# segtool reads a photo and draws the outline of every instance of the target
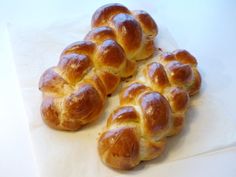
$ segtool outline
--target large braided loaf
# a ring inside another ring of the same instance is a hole
[[[201,77],[196,67],[198,62],[196,60],[191,54],[184,50],[178,50],[172,53],[164,53],[159,57],[158,62],[153,62],[145,65],[141,71],[134,80],[125,87],[120,94],[120,106],[112,112],[107,121],[107,125],[101,134],[98,143],[98,151],[103,162],[109,166],[119,169],[129,169],[139,164],[141,161],[153,159],[161,154],[165,147],[166,141],[165,137],[177,134],[182,128],[184,123],[185,113],[187,109],[189,101],[189,96],[193,95],[199,91],[201,83]]]
[[[50,68],[44,72],[40,79],[39,88],[43,93],[43,100],[41,106],[41,113],[44,120],[50,127],[63,130],[78,130],[80,127],[97,119],[102,111],[107,95],[112,93],[118,85],[121,78],[125,78],[133,75],[136,70],[136,61],[150,57],[154,53],[155,47],[153,41],[158,32],[156,24],[149,14],[143,11],[130,11],[125,7],[119,4],[108,4],[98,9],[94,14],[92,20],[92,30],[88,33],[83,41],[77,42],[70,45],[62,52],[58,65]]]

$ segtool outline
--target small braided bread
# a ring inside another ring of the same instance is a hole
[[[41,106],[41,113],[44,121],[51,127],[57,129],[74,131],[79,129],[84,125],[97,120],[103,109],[108,94],[112,94],[119,84],[121,79],[133,75],[136,70],[136,61],[150,57],[154,52],[155,47],[153,41],[158,32],[156,24],[150,15],[143,11],[137,11],[131,12],[125,7],[119,4],[108,4],[98,9],[94,14],[92,20],[92,25],[93,29],[88,33],[83,41],[77,42],[70,45],[62,52],[58,65],[47,69],[40,78],[39,88],[43,93],[43,100]]]
[[[162,53],[157,62],[146,64],[136,78],[123,89],[120,94],[120,106],[112,112],[107,121],[107,124],[104,130],[101,134],[98,141],[98,148],[99,154],[103,162],[109,166],[118,169],[129,169],[134,167],[142,161],[154,159],[161,154],[165,147],[166,141],[166,137],[177,134],[182,128],[184,124],[185,113],[187,109],[189,101],[189,96],[196,94],[199,91],[201,83],[201,78],[197,68],[197,61],[190,53],[185,50],[178,50],[172,53]]]

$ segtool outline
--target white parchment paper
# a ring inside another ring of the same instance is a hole
[[[46,27],[29,28],[9,25],[9,30],[14,54],[14,58],[24,100],[26,112],[27,112],[31,137],[40,174],[43,177],[74,177],[81,176],[85,177],[90,176],[127,176],[131,175],[144,176],[155,176],[159,173],[155,169],[163,164],[171,161],[185,158],[235,144],[236,140],[236,124],[233,105],[234,105],[231,95],[235,86],[235,82],[224,82],[225,79],[232,80],[233,75],[227,70],[223,70],[221,75],[217,74],[218,80],[215,76],[218,72],[217,65],[209,65],[208,59],[198,59],[203,81],[200,94],[192,98],[191,107],[188,112],[184,131],[177,136],[169,139],[168,147],[165,152],[161,157],[151,161],[143,163],[133,170],[126,172],[121,172],[113,170],[103,165],[99,158],[97,151],[97,142],[98,134],[102,129],[105,124],[107,116],[118,103],[117,93],[108,99],[105,111],[98,121],[83,128],[76,132],[64,132],[51,129],[44,124],[41,118],[39,110],[41,102],[41,94],[38,88],[38,84],[39,78],[43,71],[49,67],[57,64],[60,53],[68,44],[82,39],[89,30],[89,20],[86,16],[79,19],[60,23],[56,23]],[[179,47],[166,28],[161,24],[157,41],[157,46],[163,49],[171,51]],[[223,83],[217,83],[220,79]],[[223,63],[223,60],[218,62]]]

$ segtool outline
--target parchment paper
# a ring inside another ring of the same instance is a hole
[[[218,72],[217,65],[209,65],[209,59],[202,59],[198,58],[200,71],[202,75],[203,81],[200,94],[192,98],[191,107],[187,114],[186,124],[183,132],[177,136],[169,139],[168,147],[165,152],[161,157],[151,161],[143,163],[133,170],[126,172],[121,172],[113,170],[105,166],[100,160],[97,151],[97,142],[98,134],[102,129],[105,124],[107,116],[118,103],[117,93],[108,99],[105,111],[98,121],[83,128],[76,132],[64,132],[51,129],[44,124],[41,118],[39,110],[41,99],[41,94],[38,88],[38,84],[39,78],[43,71],[49,67],[57,64],[60,53],[68,44],[82,39],[90,28],[89,23],[90,19],[85,16],[80,19],[64,22],[59,22],[46,27],[29,28],[9,25],[9,29],[13,48],[15,62],[24,100],[26,110],[28,117],[30,132],[39,171],[42,177],[49,177],[104,176],[127,176],[131,175],[144,176],[156,176],[158,173],[157,168],[168,162],[189,157],[220,148],[235,144],[236,140],[236,124],[233,103],[231,96],[235,87],[235,82],[224,82],[225,79],[233,81],[233,76],[230,70],[223,70],[216,80],[215,76]],[[168,31],[163,25],[159,25],[160,29],[156,44],[162,49],[171,51],[179,47]],[[218,83],[219,79],[224,83]],[[218,62],[223,63],[223,60]]]

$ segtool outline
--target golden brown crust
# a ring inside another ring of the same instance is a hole
[[[160,62],[164,64],[164,65],[169,62],[174,61],[176,61],[175,55],[172,53],[167,52],[163,52],[162,54],[161,52]]]
[[[200,90],[201,84],[201,76],[199,72],[197,72],[199,71],[195,69],[194,72],[194,80],[192,85],[189,89],[189,95],[192,96],[196,94]]]
[[[129,121],[133,122],[137,122],[139,121],[139,117],[138,114],[135,109],[131,106],[125,106],[127,107],[123,107],[119,108],[113,112],[110,116],[107,121],[107,127],[108,127],[112,124],[118,123],[131,122]]]
[[[80,120],[82,122],[86,120],[86,122],[89,121],[87,120],[92,121],[97,118],[97,115],[101,112],[103,104],[103,101],[100,96],[98,92],[92,85],[88,84],[85,84],[80,86],[77,90],[66,98],[64,102],[64,115],[70,119]]]
[[[121,46],[116,42],[112,40],[105,40],[98,48],[96,54],[96,61],[94,61],[95,65],[95,67],[99,68],[108,67],[113,68],[111,69],[115,70],[115,73],[117,73],[123,69],[120,67],[124,67],[126,61],[126,57],[124,52]]]
[[[104,100],[106,99],[107,93],[107,89],[104,84],[100,78],[97,73],[93,72],[91,72],[83,79],[84,83],[88,83],[92,85],[97,91],[100,95],[100,97]]]
[[[139,94],[145,91],[149,90],[146,86],[140,83],[133,83],[131,84],[127,87],[122,90],[120,94],[120,103],[121,105],[126,104],[128,104],[134,102]]]
[[[43,100],[42,104],[41,105],[41,114],[43,118],[43,119],[45,122],[46,123],[51,127],[56,128],[60,123],[59,117],[59,113],[54,101],[55,100],[51,97],[45,97]]]
[[[66,85],[68,85],[68,82],[62,78],[59,74],[55,72],[54,67],[47,69],[42,75],[40,78],[39,85],[39,89],[43,92],[45,92],[53,94],[60,95],[64,94],[64,92],[62,88]]]
[[[116,31],[116,34],[119,34],[120,38],[117,38],[118,42],[122,44],[127,55],[131,57],[132,59],[132,55],[134,55],[138,48],[139,49],[141,47],[142,39],[142,31],[141,27],[138,23],[131,15],[125,14],[117,14],[112,20],[112,22],[111,22],[114,27]]]
[[[172,82],[177,84],[179,85],[183,85],[181,84],[188,85],[191,81],[192,83],[193,76],[193,72],[191,66],[187,64],[183,64],[177,61],[171,61],[173,62],[169,62],[166,67],[168,71],[169,76]]]
[[[178,111],[182,111],[186,110],[189,102],[189,95],[185,90],[178,87],[173,87],[169,90],[169,94],[168,99],[171,105],[173,113],[174,112]]]
[[[147,136],[156,136],[169,128],[169,126],[171,118],[171,112],[170,107],[168,102],[163,96],[156,92],[150,92],[152,93],[147,93],[143,95],[140,99],[140,103],[143,114],[144,123],[144,134]]]
[[[116,3],[109,3],[111,4],[107,4],[101,7],[96,10],[92,17],[92,27],[106,26],[106,23],[110,21],[112,17],[118,14],[122,13],[129,14],[130,12],[126,7],[120,4]]]
[[[144,68],[144,72],[145,78],[149,81],[147,85],[154,90],[164,94],[170,104],[172,112],[173,126],[168,135],[168,136],[173,135],[180,132],[183,126],[184,122],[185,113],[188,107],[189,100],[189,96],[193,93],[200,88],[200,84],[199,80],[200,76],[197,75],[198,72],[196,68],[197,63],[194,57],[185,50],[178,50],[171,53],[163,53],[160,58],[160,63],[155,62],[148,65]],[[179,125],[181,122],[181,126]],[[175,56],[178,55],[178,57]]]
[[[141,11],[133,11],[132,13],[125,7],[120,4],[110,4],[103,6],[96,11],[93,16],[92,21],[92,26],[95,27],[106,26],[113,30],[116,36],[115,38],[112,34],[112,39],[116,39],[118,43],[122,46],[126,54],[128,59],[137,60],[145,59],[153,55],[155,50],[155,46],[153,41],[158,32],[158,28],[155,22],[152,18],[147,12]],[[109,30],[108,34],[112,33]]]
[[[160,155],[164,150],[166,142],[166,137],[174,135],[180,132],[184,126],[185,118],[185,114],[187,110],[190,96],[200,89],[201,81],[200,75],[196,67],[197,63],[194,57],[186,51],[180,50],[173,53],[163,53],[159,61],[148,64],[144,67],[143,72],[144,77],[136,78],[121,91],[120,96],[120,106],[111,113],[107,121],[107,125],[104,131],[98,141],[98,147],[99,153],[104,163],[111,167],[118,169],[129,169],[139,164],[141,161],[154,159]],[[124,158],[125,154],[130,158]]]
[[[131,87],[125,88],[126,91],[133,94],[132,96],[139,98],[130,105],[118,107],[117,109],[112,112],[107,121],[107,125],[105,130],[100,136],[98,143],[98,148],[99,154],[102,159],[104,163],[113,168],[126,170],[132,168],[144,160],[149,160],[154,158],[158,156],[163,152],[165,145],[165,141],[164,137],[171,125],[171,111],[170,106],[166,99],[161,95],[157,92],[153,92],[147,91],[144,85],[136,83],[133,83]],[[137,107],[141,107],[139,111],[137,111]],[[136,105],[135,107],[132,105]]]
[[[91,61],[89,57],[85,55],[73,54],[67,54],[62,56],[60,61],[58,65],[58,68],[64,72],[61,73],[65,79],[66,77],[68,82],[73,85],[80,81],[83,76],[88,69],[92,67],[92,65]]]
[[[45,96],[41,105],[41,112],[44,122],[52,128],[60,130],[74,131],[79,129],[84,125],[97,119],[103,109],[105,99],[105,95],[102,96],[100,90],[99,91],[99,84],[96,85],[97,81],[94,82],[95,87],[89,84],[85,84],[81,85],[71,94],[67,96],[63,99],[59,97],[55,98],[47,96]],[[105,88],[100,88],[102,91]]]
[[[144,12],[138,11],[134,15],[125,7],[120,4],[108,4],[98,9],[94,14],[92,20],[92,25],[93,29],[85,36],[84,41],[75,42],[65,48],[60,56],[59,62],[56,66],[49,69],[41,76],[39,87],[43,94],[42,115],[46,123],[51,127],[62,130],[78,130],[84,125],[97,119],[102,111],[107,95],[113,93],[118,86],[121,78],[131,77],[135,72],[137,66],[136,61],[153,55],[155,48],[153,40],[157,34],[157,27],[151,16]],[[49,102],[47,99],[50,97],[53,101]]]
[[[168,76],[171,82],[175,84],[180,87],[185,87],[183,88],[187,90],[190,95],[191,96],[195,94],[199,91],[201,83],[201,77],[196,67],[197,67],[197,62],[196,58],[187,51],[185,50],[177,50],[172,53],[163,53],[160,58],[160,62],[164,65],[165,65]]]
[[[170,103],[173,115],[173,127],[169,134],[169,135],[173,135],[180,132],[183,126],[184,121],[185,113],[187,109],[189,101],[189,97],[195,94],[199,91],[201,83],[201,77],[197,69],[197,62],[194,56],[185,50],[177,50],[171,53],[168,52],[162,53],[159,61],[163,67],[160,73],[165,73],[170,83],[163,87],[159,82],[153,82],[155,77],[151,77],[151,74],[148,74],[148,72],[155,73],[153,71],[158,72],[159,69],[154,67],[145,67],[144,72],[145,76],[150,82],[149,86],[156,91],[158,91],[165,95],[169,102]],[[158,77],[156,73],[152,75]],[[181,126],[177,124],[181,122]],[[159,64],[156,63],[154,66]],[[162,76],[161,78],[166,78]],[[154,63],[150,64],[151,65]]]
[[[160,63],[155,62],[148,64],[145,68],[144,72],[146,76],[146,77],[151,83],[154,87],[157,86],[155,90],[158,91],[163,91],[168,85],[169,87],[169,81],[166,72],[164,68]]]
[[[142,28],[144,33],[146,33],[146,34],[150,39],[150,37],[154,37],[156,36],[158,32],[158,28],[155,22],[150,15],[146,12],[142,10],[134,10],[136,11],[132,11],[132,12],[136,19],[140,24]]]
[[[74,43],[73,43],[66,47],[63,51],[61,55],[61,57],[62,57],[67,54],[73,54],[86,55],[90,57],[91,57],[91,56],[94,52],[96,46],[93,42],[89,41],[79,41]]]
[[[111,167],[119,169],[130,169],[137,165],[139,162],[139,143],[136,130],[134,128],[124,127],[126,128],[121,128],[109,131],[102,134],[99,140],[98,149],[99,153],[102,158],[103,162],[110,166]]]
[[[184,64],[185,64],[197,65],[197,61],[196,58],[187,51],[185,50],[179,50],[181,49],[174,51],[173,54],[174,54],[176,59],[180,62]]]
[[[109,39],[116,40],[116,36],[114,32],[111,28],[106,26],[101,26],[103,27],[98,27],[93,29],[88,33],[84,39],[88,41],[92,41],[96,43],[100,43],[104,41]]]
[[[177,61],[183,64],[189,64],[195,66],[197,65],[197,61],[195,57],[192,55],[186,50],[185,50],[180,49],[176,50],[171,53],[167,52],[163,53],[162,54],[161,60],[165,62],[176,61]]]
[[[104,71],[98,71],[98,75],[99,77],[103,83],[106,89],[107,94],[109,94],[113,93],[115,89],[116,89],[120,82],[120,77],[111,73]]]

